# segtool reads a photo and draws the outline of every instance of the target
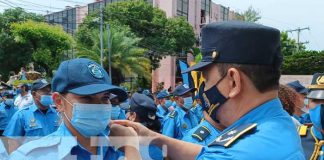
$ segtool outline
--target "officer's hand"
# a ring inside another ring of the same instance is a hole
[[[111,144],[117,148],[117,149],[120,148],[127,146],[138,148],[139,144],[139,142],[137,134],[133,128],[131,127],[124,126],[117,124],[111,124],[110,127],[110,132],[109,137]]]
[[[145,137],[153,137],[157,134],[155,132],[150,130],[143,125],[139,123],[126,120],[115,120],[111,121],[111,124],[118,124],[124,126],[133,128],[136,132],[138,136]]]

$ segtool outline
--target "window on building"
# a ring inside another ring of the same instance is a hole
[[[209,23],[210,19],[210,14],[211,10],[210,7],[211,9],[210,3],[211,5],[211,0],[201,0],[201,22],[202,24],[207,23]]]
[[[186,20],[188,20],[188,8],[189,0],[177,0],[177,14],[178,16],[182,16],[185,17]]]
[[[221,6],[220,11],[221,9],[220,14],[220,19],[224,21],[227,21],[229,18],[229,8],[227,8],[223,6]]]

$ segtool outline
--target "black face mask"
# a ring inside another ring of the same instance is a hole
[[[216,118],[216,114],[219,107],[225,103],[228,99],[229,98],[227,98],[221,94],[217,87],[218,84],[225,78],[226,74],[225,74],[214,86],[206,91],[204,91],[205,84],[203,82],[201,85],[199,89],[199,96],[201,97],[202,101],[202,105],[204,109],[215,122],[219,122]]]

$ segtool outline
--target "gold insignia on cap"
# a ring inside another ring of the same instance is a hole
[[[212,56],[213,59],[215,60],[219,55],[220,54],[216,51],[213,51]]]
[[[317,84],[320,85],[324,85],[324,76],[319,76],[316,81]]]

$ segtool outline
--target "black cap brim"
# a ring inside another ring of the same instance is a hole
[[[213,63],[214,62],[202,62],[202,61],[198,63],[189,68],[188,68],[182,72],[182,74],[187,73],[193,71],[200,71],[204,68]]]

